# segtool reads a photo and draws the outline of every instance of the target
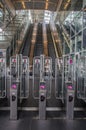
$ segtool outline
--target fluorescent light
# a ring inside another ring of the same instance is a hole
[[[46,1],[45,9],[47,10],[48,8],[49,3]]]
[[[0,30],[1,33],[3,31],[1,27]]]
[[[45,11],[44,15],[44,19],[45,23],[49,23],[51,15],[51,12],[49,11]]]
[[[51,19],[48,17],[44,17],[44,19],[49,20]]]
[[[25,4],[22,0],[22,5],[25,10],[25,7],[26,9]]]
[[[68,6],[71,1],[72,0],[67,0],[66,5],[65,3],[64,9],[67,9]]]

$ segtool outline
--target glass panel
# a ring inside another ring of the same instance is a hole
[[[83,27],[86,27],[86,11],[84,11],[83,14]]]
[[[78,52],[82,50],[82,32],[81,32],[77,35],[76,40],[76,51]]]
[[[83,32],[83,49],[86,49],[86,29],[84,29]]]
[[[68,43],[64,43],[64,54],[69,54],[70,52],[70,50],[67,44]]]
[[[83,12],[79,12],[76,16],[76,18],[74,20],[76,31],[77,34],[81,29],[82,31],[83,25]]]
[[[75,37],[71,38],[70,45],[71,43],[71,51],[74,52],[75,52]]]

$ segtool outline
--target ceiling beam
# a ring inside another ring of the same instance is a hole
[[[23,1],[19,0],[15,0],[12,2],[17,3],[18,2],[20,2],[24,1],[22,2],[34,3],[46,3],[46,1],[42,0],[44,1],[36,0],[38,1],[32,0],[34,1],[22,0]],[[58,0],[55,2],[48,1],[49,4],[57,4]]]
[[[15,16],[16,12],[12,2],[9,0],[3,0],[3,2],[6,6],[6,7],[11,13],[13,17]]]
[[[58,13],[62,4],[63,0],[59,0],[57,7],[56,14],[54,18],[55,23],[56,22],[58,15]]]

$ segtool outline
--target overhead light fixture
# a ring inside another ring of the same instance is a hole
[[[22,0],[22,5],[24,9],[26,8],[25,4]]]
[[[48,4],[49,0],[46,0],[45,10],[46,9],[47,11],[48,7],[49,3]]]
[[[48,5],[49,5],[47,1],[46,4],[45,9],[47,10],[48,9]]]
[[[3,31],[1,27],[0,29],[0,33]]]
[[[3,6],[1,2],[0,3],[0,8],[3,8]]]
[[[66,5],[65,3],[64,9],[67,9],[68,6],[71,1],[72,0],[67,0]]]

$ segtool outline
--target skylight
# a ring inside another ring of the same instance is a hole
[[[45,11],[44,14],[44,21],[45,23],[49,23],[50,21],[51,16],[52,12],[50,11]]]

